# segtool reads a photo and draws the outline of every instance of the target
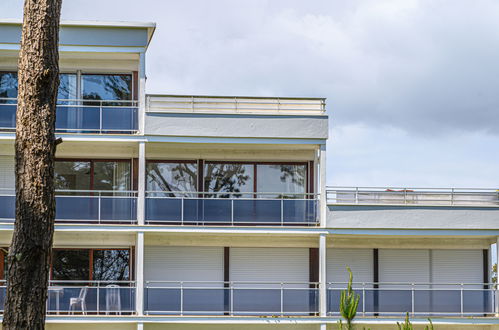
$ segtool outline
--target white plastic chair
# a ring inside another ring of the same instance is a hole
[[[115,312],[120,315],[121,315],[121,307],[120,288],[118,285],[112,284],[106,286],[106,315],[107,315],[111,312]]]
[[[76,310],[77,306],[80,306],[82,312],[85,316],[87,314],[86,305],[86,298],[88,291],[88,287],[86,286],[81,289],[78,297],[70,297],[69,310],[72,315]]]

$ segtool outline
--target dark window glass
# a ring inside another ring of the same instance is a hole
[[[82,77],[82,95],[84,100],[132,100],[132,76],[130,75],[93,74],[84,74]],[[90,105],[93,102],[89,102]]]
[[[88,280],[90,273],[89,260],[90,262],[89,250],[57,250],[53,250],[52,279],[57,280]]]
[[[234,197],[252,197],[252,194],[247,194],[254,192],[254,166],[250,164],[211,163],[205,163],[204,176],[205,191],[217,193],[218,194],[206,195],[208,197],[219,197],[223,198]],[[228,192],[235,193],[237,194],[223,194],[223,192]]]
[[[279,193],[275,194],[264,195],[261,197],[279,197],[284,196],[289,198],[293,197],[302,198],[305,196],[301,194],[306,193],[307,175],[307,165],[301,165],[257,164],[257,173],[258,177],[257,182],[257,191],[260,193]]]
[[[197,188],[197,164],[184,162],[174,163],[151,163],[153,162],[147,164],[147,190],[154,193],[155,196],[165,196],[174,197],[176,196],[175,192],[196,192]],[[162,194],[157,192],[170,192],[167,194]]]
[[[16,103],[16,100],[6,100],[6,98],[13,98],[13,99],[17,98],[18,91],[17,72],[0,72],[0,103],[9,103],[11,104]]]
[[[74,161],[56,161],[55,166],[55,188],[62,190],[90,190],[90,180],[91,164],[90,162]]]
[[[116,161],[94,161],[94,175],[93,190],[130,190],[131,184],[131,166],[130,162],[126,161],[114,162]]]
[[[93,250],[93,280],[112,281],[126,281],[130,280],[130,250]]]
[[[64,73],[60,75],[60,82],[58,90],[58,104],[72,104],[77,97],[77,74],[70,74]]]

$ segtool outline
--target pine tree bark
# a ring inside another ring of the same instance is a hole
[[[58,41],[61,0],[25,0],[21,47],[18,65],[18,103],[16,125],[15,156],[16,184],[16,218],[13,236],[7,259],[8,267],[7,291],[3,321],[3,329],[44,329],[51,249],[53,239],[55,208],[54,185],[54,160],[56,147],[55,130],[55,117],[57,92],[59,83],[59,66]]]

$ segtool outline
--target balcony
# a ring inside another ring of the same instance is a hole
[[[362,316],[402,316],[407,312],[414,316],[457,316],[462,317],[494,315],[494,310],[496,295],[495,284],[477,284],[425,283],[353,283],[353,289],[360,297],[358,314]],[[338,316],[339,312],[339,304],[341,291],[346,287],[347,283],[328,283],[328,314]]]
[[[152,281],[145,283],[145,314],[152,315],[201,315],[276,316],[313,315],[318,313],[318,298],[319,292],[317,283],[279,283],[239,282],[171,282]]]
[[[316,194],[296,194],[250,193],[177,192],[173,193],[157,192],[148,192],[146,199],[146,224],[189,225],[208,226],[213,225],[236,226],[252,226],[256,225],[279,226],[315,226],[319,224],[318,202]],[[277,198],[271,196],[277,194]]]
[[[114,134],[133,134],[138,132],[138,106],[137,101],[127,101],[121,100],[117,101],[95,100],[58,100],[56,116],[56,132],[61,133]],[[17,100],[10,98],[0,98],[0,130],[10,131],[15,130],[16,121],[15,117],[17,106]]]
[[[495,189],[469,189],[447,188],[399,188],[377,187],[327,187],[327,200],[328,204],[350,205],[394,205],[417,206],[452,206],[475,207],[499,207],[499,190]]]
[[[321,98],[284,98],[250,97],[202,96],[180,95],[147,95],[146,102],[146,111],[157,113],[200,113],[243,114],[276,115],[325,115],[325,99]]]
[[[51,281],[48,289],[47,310],[47,314],[52,315],[128,315],[136,313],[135,300],[135,282],[129,281]],[[0,288],[0,305],[3,311],[6,290],[5,281],[2,281]]]
[[[137,221],[137,213],[136,209],[137,199],[137,193],[134,191],[94,191],[58,190],[56,193],[56,223],[66,223],[119,224],[135,224]],[[15,193],[11,190],[3,190],[0,194],[0,221],[11,222],[15,221]]]

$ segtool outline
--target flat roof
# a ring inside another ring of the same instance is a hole
[[[70,27],[97,27],[120,28],[129,28],[148,29],[148,40],[147,44],[149,44],[155,31],[156,27],[156,22],[143,22],[121,21],[110,21],[88,20],[60,20],[60,26],[63,27],[65,26]],[[22,19],[16,18],[11,19],[5,18],[7,19],[0,19],[0,25],[22,25]]]

